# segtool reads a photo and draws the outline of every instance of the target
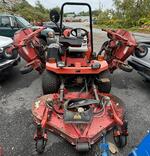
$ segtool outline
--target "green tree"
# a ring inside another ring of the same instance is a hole
[[[121,19],[125,21],[124,24],[125,25],[129,27],[135,26],[139,24],[138,20],[139,21],[142,18],[147,18],[150,13],[150,0],[113,0],[114,2],[115,9],[116,11],[114,17],[119,18],[117,19]]]
[[[61,10],[59,6],[57,6],[53,8],[55,10],[56,10],[59,14]],[[52,10],[53,9],[51,9],[51,10]]]

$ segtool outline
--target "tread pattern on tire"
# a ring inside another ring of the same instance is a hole
[[[57,93],[59,89],[60,85],[60,81],[59,78],[55,73],[48,71],[45,70],[43,73],[42,78],[42,84],[43,94]]]
[[[105,71],[101,73],[100,72],[99,79],[104,78],[108,78],[110,81],[110,82],[104,82],[106,83],[99,82],[97,83],[98,87],[98,90],[101,92],[106,93],[110,93],[111,89],[111,81],[110,77],[111,78],[110,72],[108,71],[109,70]]]

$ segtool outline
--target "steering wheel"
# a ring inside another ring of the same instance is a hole
[[[75,28],[71,30],[70,34],[75,37],[80,38],[86,36],[88,36],[88,31],[86,29],[80,28]]]

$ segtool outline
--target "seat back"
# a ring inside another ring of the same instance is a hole
[[[77,47],[73,47],[69,46],[68,49],[69,52],[87,52],[88,50],[87,46]]]

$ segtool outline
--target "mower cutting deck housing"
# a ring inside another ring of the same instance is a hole
[[[32,110],[35,122],[37,123],[37,130],[34,138],[36,142],[36,148],[38,152],[43,152],[47,141],[47,132],[50,131],[59,135],[68,141],[73,145],[75,145],[76,149],[81,152],[82,151],[88,151],[94,143],[98,141],[102,137],[102,133],[114,129],[114,139],[118,147],[124,147],[127,142],[127,134],[128,136],[126,122],[124,119],[124,109],[123,107],[116,98],[109,94],[102,94],[98,93],[99,100],[95,100],[95,96],[90,93],[81,93],[79,97],[77,92],[69,92],[65,94],[64,99],[67,99],[63,103],[62,109],[61,104],[59,97],[61,96],[58,94],[52,94],[43,96],[38,99],[33,103]],[[44,142],[39,149],[39,143]]]

